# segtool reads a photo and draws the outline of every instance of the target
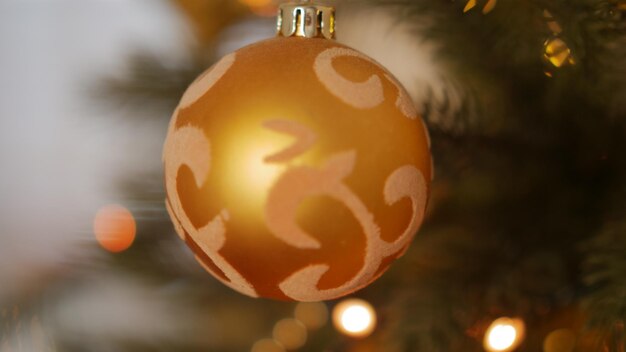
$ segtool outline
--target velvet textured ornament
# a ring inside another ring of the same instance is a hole
[[[405,91],[390,73],[367,56],[327,38],[332,35],[332,12],[324,7],[309,5],[288,5],[279,19],[279,36],[244,48],[226,56],[200,76],[186,91],[171,120],[163,153],[168,210],[178,233],[194,252],[199,262],[215,277],[232,288],[249,296],[302,301],[318,301],[340,297],[368,285],[383,273],[393,261],[404,253],[423,219],[432,171],[427,130]]]

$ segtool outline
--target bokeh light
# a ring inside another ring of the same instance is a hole
[[[559,34],[562,32],[562,28],[558,22],[557,22],[552,14],[549,10],[545,9],[544,8],[543,15],[543,16],[546,21],[547,26],[554,35]]]
[[[484,339],[484,348],[488,351],[512,351],[523,341],[525,329],[524,324],[520,319],[514,319],[503,317],[494,321],[486,331]]]
[[[499,351],[504,350],[508,348],[513,345],[517,337],[517,333],[514,327],[507,325],[495,325],[488,336],[488,341],[490,346],[494,349]]]
[[[320,302],[302,302],[297,304],[294,313],[295,318],[304,324],[307,328],[311,330],[315,330],[320,328],[325,325],[328,319],[328,310],[325,304]]]
[[[258,340],[253,346],[251,349],[251,352],[285,352],[285,348],[277,341],[272,339],[266,338],[264,339]]]
[[[257,8],[261,7],[265,7],[272,4],[272,1],[270,0],[239,0],[239,2],[247,6]]]
[[[488,0],[486,4],[484,6],[482,10],[482,14],[487,14],[493,10],[497,2],[497,0]],[[468,0],[463,10],[464,13],[469,11],[477,5],[477,1],[475,0]]]
[[[333,322],[336,328],[341,332],[352,337],[366,337],[372,333],[376,325],[376,313],[372,306],[366,301],[359,299],[349,299],[341,302],[334,307],[333,314]]]
[[[294,350],[300,348],[306,343],[307,337],[307,331],[305,326],[298,320],[290,318],[280,320],[276,323],[273,329],[273,338],[288,350]]]
[[[543,348],[544,352],[570,352],[574,351],[576,344],[576,335],[571,330],[567,329],[558,329],[548,334],[544,341]]]
[[[239,0],[239,2],[245,5],[254,13],[258,15],[267,17],[276,15],[275,3],[271,0]]]
[[[120,205],[113,204],[102,207],[97,213],[94,220],[93,227],[94,233],[97,240],[101,247],[110,252],[117,253],[128,249],[132,244],[135,238],[136,232],[136,222],[131,212],[126,208]]]
[[[566,43],[562,39],[558,38],[552,38],[547,40],[544,44],[544,59],[557,68],[564,66],[568,64],[571,65],[575,64],[575,61],[573,57],[570,49]]]

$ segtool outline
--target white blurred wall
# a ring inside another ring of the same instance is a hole
[[[164,126],[150,124],[98,106],[89,96],[91,88],[100,77],[123,70],[126,59],[133,49],[144,48],[173,59],[184,53],[184,43],[189,40],[181,20],[164,0],[0,0],[0,296],[16,290],[73,257],[89,255],[86,243],[92,243],[91,220],[98,207],[111,200],[111,178],[121,174],[151,169],[159,165],[160,138],[138,138],[163,133]]]

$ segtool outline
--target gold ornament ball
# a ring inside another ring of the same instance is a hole
[[[404,253],[423,219],[432,172],[427,130],[405,91],[391,74],[367,56],[331,40],[317,38],[277,37],[244,48],[226,56],[200,76],[186,91],[171,120],[163,154],[168,210],[178,233],[194,252],[199,262],[214,276],[228,286],[249,296],[302,301],[321,301],[346,295],[366,286],[380,276],[394,260]]]

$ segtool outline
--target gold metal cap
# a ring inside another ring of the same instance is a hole
[[[317,4],[313,4],[311,0],[304,0],[296,3],[284,3],[279,6],[277,21],[277,35],[288,37],[292,36],[312,38],[322,38],[334,39],[335,11],[334,7]]]

